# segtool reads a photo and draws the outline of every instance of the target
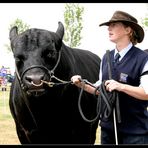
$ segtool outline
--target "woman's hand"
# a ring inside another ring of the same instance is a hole
[[[110,91],[111,93],[114,89],[115,90],[121,91],[123,88],[124,86],[125,85],[114,80],[106,80],[105,82],[106,90]]]
[[[81,79],[82,79],[80,75],[75,75],[71,77],[71,81],[74,82],[72,83],[79,87],[81,87],[82,83],[81,85]]]

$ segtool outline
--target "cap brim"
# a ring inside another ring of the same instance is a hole
[[[114,19],[116,20],[111,20],[107,22],[102,23],[98,26],[103,26],[104,25],[108,26],[110,23],[119,22],[130,22],[125,20],[119,19],[118,20]]]
[[[98,25],[101,26],[105,26],[103,25],[110,26],[108,25],[112,22],[105,22]]]

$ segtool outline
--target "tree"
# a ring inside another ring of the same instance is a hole
[[[144,29],[147,30],[148,24],[148,15],[146,15],[146,17],[142,19],[142,24]]]
[[[65,7],[64,16],[65,28],[64,41],[71,47],[75,47],[80,45],[81,44],[80,40],[82,39],[81,35],[82,27],[83,29],[82,24],[82,16],[84,11],[84,7],[80,7],[79,4],[71,3],[67,3]]]
[[[9,31],[13,26],[17,26],[18,28],[18,34],[19,34],[30,28],[30,25],[28,25],[22,21],[22,20],[17,18],[11,25],[10,23],[10,26]]]
[[[148,14],[146,14],[145,18],[142,19],[142,24],[144,29],[147,30],[148,26]],[[148,4],[146,4],[147,8],[148,11]]]
[[[30,28],[30,25],[28,25],[22,21],[22,20],[17,18],[12,24],[11,22],[9,29],[8,27],[9,31],[10,31],[10,30],[13,26],[17,26],[18,28],[18,32],[19,34]],[[5,48],[6,47],[8,51],[11,51],[11,48],[9,44],[5,44]]]

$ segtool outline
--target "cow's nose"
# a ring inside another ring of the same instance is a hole
[[[44,75],[29,75],[25,77],[26,82],[30,84],[40,85],[42,82],[41,80],[43,80]]]

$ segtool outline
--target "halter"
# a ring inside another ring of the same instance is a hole
[[[35,84],[32,80],[31,84],[37,87],[41,86],[44,82],[46,84],[50,87],[53,87],[54,85],[67,84],[72,82],[70,81],[65,81],[58,78],[54,75],[54,72],[60,62],[61,56],[61,51],[60,49],[58,59],[55,65],[52,70],[47,69],[45,66],[39,65],[33,65],[24,70],[22,74],[21,73],[21,77],[18,71],[16,64],[15,67],[15,72],[21,85],[21,88],[24,89],[25,89],[25,87],[22,81],[23,77],[27,71],[28,71],[34,68],[39,68],[45,70],[50,77],[50,81],[48,82],[43,80],[42,79],[40,84]],[[55,83],[51,81],[53,78],[59,81],[60,82],[62,83]]]

